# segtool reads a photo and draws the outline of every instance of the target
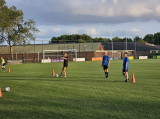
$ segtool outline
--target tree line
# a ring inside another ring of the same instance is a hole
[[[29,41],[34,41],[35,39],[34,33],[39,31],[36,27],[36,21],[32,20],[34,19],[29,19],[28,21],[24,21],[23,16],[24,15],[22,10],[18,9],[14,6],[12,6],[9,8],[6,4],[5,0],[0,0],[0,43],[2,43],[6,41],[10,47],[11,59],[13,59],[13,55],[12,46],[19,45],[25,45],[29,43],[31,42]]]
[[[67,34],[63,35],[59,36],[60,37],[55,37],[55,36],[50,39],[52,40],[48,43],[56,43],[71,42],[83,43],[88,42],[111,42],[112,39],[114,43],[115,42],[125,42],[126,40],[127,39],[128,42],[140,42],[144,43],[146,42],[154,44],[160,44],[160,32],[158,32],[154,34],[148,34],[143,38],[142,38],[138,36],[136,36],[132,39],[133,38],[123,38],[117,37],[119,36],[112,38],[113,39],[107,38],[97,37],[93,38],[90,36],[86,34],[81,34],[83,35],[78,34],[66,35]]]

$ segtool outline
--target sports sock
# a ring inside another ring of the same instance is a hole
[[[108,77],[108,72],[105,72],[106,77]]]
[[[105,77],[107,74],[106,73],[108,72],[105,72]]]

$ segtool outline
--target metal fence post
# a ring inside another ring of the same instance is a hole
[[[92,42],[92,57],[94,57],[93,45],[93,39]]]
[[[43,39],[42,42],[42,50],[41,57],[43,60]],[[44,64],[44,61],[43,62]]]
[[[28,49],[27,51],[27,64],[28,62]]]
[[[140,57],[139,46],[139,41],[138,43],[138,49],[139,55]]]
[[[43,53],[43,64],[44,62],[44,58],[45,60],[44,54],[44,50]]]
[[[39,51],[38,53],[38,64],[39,62]]]
[[[79,59],[80,57],[80,40],[79,42]]]
[[[24,54],[22,54],[23,64],[24,62]]]
[[[71,61],[73,61],[72,55],[72,51],[71,54]],[[73,44],[73,48],[74,50],[74,46]]]
[[[127,38],[128,40],[127,35],[127,29],[126,32],[126,53],[127,51]]]
[[[35,58],[35,39],[34,42],[34,63],[36,59]]]
[[[14,55],[15,54],[16,56],[15,49],[15,45],[14,47],[14,52],[13,57]],[[15,58],[13,58],[13,59],[14,59]]]
[[[136,37],[135,39],[135,60],[136,58]]]
[[[59,48],[58,46],[59,49],[57,50],[60,50],[60,39],[59,42]]]
[[[9,46],[8,48],[8,61],[9,59]]]
[[[84,44],[84,59],[85,57],[85,48],[86,46],[84,42]]]

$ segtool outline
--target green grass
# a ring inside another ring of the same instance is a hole
[[[0,71],[0,85],[2,92],[3,97],[0,97],[0,119],[68,119],[156,119],[160,118],[160,60],[130,60],[130,65],[129,74],[130,80],[126,84],[125,78],[122,74],[122,60],[116,61],[111,61],[109,69],[109,79],[104,79],[104,73],[101,66],[101,62],[93,62],[89,61],[83,62],[69,62],[69,66],[67,69],[67,78],[61,77],[52,77],[52,70],[59,74],[62,68],[62,63],[40,64],[42,63],[15,65],[7,65],[5,69],[11,68],[11,73],[4,72]],[[133,72],[135,75],[136,83],[131,82]],[[4,91],[5,87],[10,87],[12,91],[8,92]]]

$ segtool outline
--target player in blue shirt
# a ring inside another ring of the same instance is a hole
[[[108,71],[108,68],[110,64],[110,58],[107,54],[107,52],[105,52],[105,54],[102,59],[102,64],[105,74],[106,78],[108,78],[108,73],[109,75]]]
[[[126,52],[124,52],[124,56],[123,65],[123,74],[126,78],[125,82],[128,82],[129,78],[128,74],[129,66],[129,58],[127,56],[128,53]]]

